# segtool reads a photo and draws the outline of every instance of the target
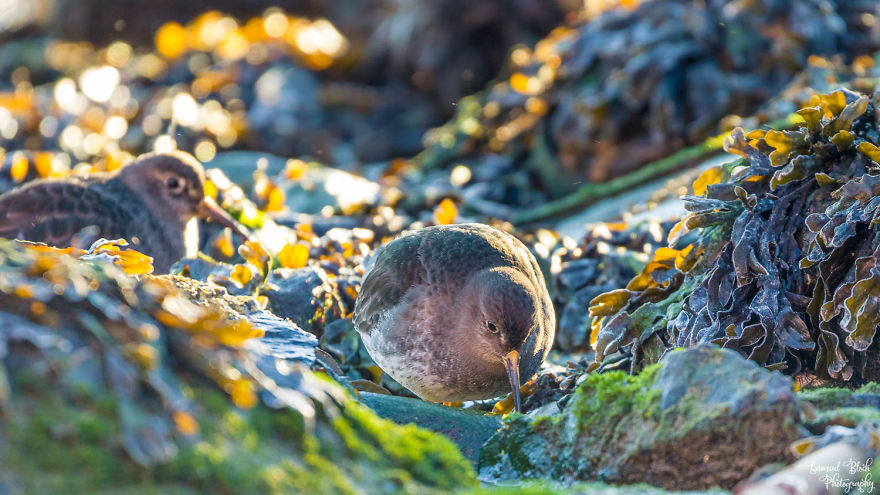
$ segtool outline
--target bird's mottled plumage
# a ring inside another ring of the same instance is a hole
[[[537,371],[550,349],[554,338],[555,316],[542,274],[533,256],[521,242],[508,234],[483,224],[462,224],[427,228],[402,236],[385,246],[366,275],[355,307],[354,322],[370,354],[381,368],[420,397],[433,401],[475,400],[499,396],[512,388],[503,357],[512,351],[519,352],[519,379],[526,380]]]
[[[133,162],[111,173],[97,173],[81,176],[73,175],[65,178],[36,180],[0,196],[0,237],[22,239],[63,247],[70,245],[76,238],[91,229],[90,238],[126,239],[137,249],[152,257],[155,271],[164,272],[185,254],[184,231],[188,222],[207,208],[204,193],[204,172],[201,164],[190,155],[180,152],[143,155]],[[232,219],[223,220],[223,212],[211,211],[210,216],[229,223]]]

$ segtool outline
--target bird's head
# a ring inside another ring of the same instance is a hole
[[[519,389],[520,385],[520,357],[524,344],[534,335],[539,324],[537,307],[540,303],[531,283],[521,272],[508,268],[493,268],[477,272],[472,278],[465,291],[469,311],[461,313],[471,320],[471,324],[478,328],[476,346],[480,348],[484,357],[504,366],[513,392],[517,410],[521,410]]]
[[[213,199],[205,194],[205,173],[203,167],[193,156],[181,151],[161,153],[150,153],[142,155],[129,164],[121,168],[118,174],[119,180],[143,202],[155,217],[177,222],[182,229],[192,218],[197,216],[230,228],[246,238],[248,233],[224,211],[217,206]]]

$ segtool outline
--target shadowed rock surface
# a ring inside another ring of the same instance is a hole
[[[365,392],[361,392],[360,397],[363,403],[374,411],[378,416],[402,425],[413,423],[422,428],[443,434],[457,445],[465,457],[476,463],[483,443],[496,432],[501,425],[501,417],[463,409],[444,406],[409,398]]]

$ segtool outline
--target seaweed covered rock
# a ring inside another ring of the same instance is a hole
[[[460,101],[455,119],[426,135],[427,149],[414,160],[423,170],[463,165],[482,172],[464,189],[483,200],[516,205],[529,205],[567,193],[576,179],[603,182],[665,157],[688,144],[699,143],[719,131],[718,123],[729,114],[750,115],[765,101],[776,94],[806,66],[809,55],[845,53],[849,57],[872,52],[880,45],[880,37],[862,20],[876,9],[873,1],[716,0],[701,2],[675,0],[643,2],[634,10],[611,10],[576,29],[560,27],[532,48],[519,47],[512,51],[504,78],[482,92]],[[541,185],[541,191],[531,191],[531,182]]]
[[[480,475],[488,479],[523,478],[549,478],[566,482],[597,479],[613,483],[649,483],[660,487],[680,489],[704,489],[717,485],[728,488],[764,464],[788,459],[788,444],[799,437],[798,426],[799,405],[790,380],[778,373],[767,371],[731,351],[704,344],[698,348],[671,353],[658,365],[651,366],[635,377],[619,371],[587,375],[564,410],[556,416],[534,418],[518,416],[508,422],[481,450]]]
[[[472,468],[449,441],[412,426],[402,428],[379,418],[349,397],[340,386],[309,371],[317,339],[294,325],[261,310],[254,298],[228,296],[223,289],[177,276],[128,275],[123,271],[143,268],[134,253],[107,245],[102,252],[84,253],[0,240],[0,351],[0,406],[5,417],[0,432],[0,480],[10,493],[94,492],[103,489],[144,491],[315,493],[447,490],[475,484]]]
[[[658,248],[652,262],[624,288],[594,298],[591,313],[597,317],[597,362],[618,349],[632,354],[634,368],[656,360],[667,348],[713,342],[739,352],[762,365],[786,368],[790,373],[809,372],[826,379],[862,381],[880,379],[877,356],[878,290],[880,251],[876,216],[880,202],[880,156],[876,99],[843,90],[816,97],[799,112],[804,121],[795,131],[733,130],[725,148],[744,158],[706,171],[694,182],[694,196],[685,197],[688,214],[669,233],[671,247],[687,232],[701,229],[699,240],[680,249]]]

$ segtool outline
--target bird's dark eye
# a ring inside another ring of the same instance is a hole
[[[174,194],[178,194],[182,192],[185,188],[186,184],[184,179],[177,177],[173,176],[167,178],[165,182],[165,186],[170,192]]]
[[[498,333],[498,329],[496,325],[491,321],[487,321],[486,324],[490,332],[494,333]]]

